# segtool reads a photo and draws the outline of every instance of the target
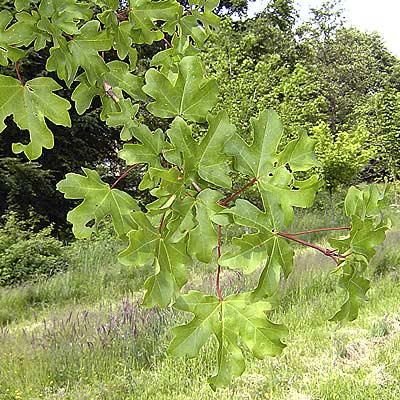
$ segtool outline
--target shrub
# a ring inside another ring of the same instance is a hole
[[[49,226],[37,232],[35,232],[31,222],[19,220],[15,213],[8,213],[3,218],[3,225],[0,229],[0,285],[4,286],[23,282],[37,278],[41,276],[50,276],[55,272],[63,270],[67,267],[67,263],[62,243],[58,240],[51,236],[52,226]]]

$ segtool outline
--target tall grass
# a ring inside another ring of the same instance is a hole
[[[205,379],[214,372],[216,342],[212,341],[203,348],[198,359],[173,359],[165,355],[170,336],[168,328],[189,318],[170,309],[144,309],[138,305],[143,294],[139,291],[150,267],[126,268],[115,261],[120,246],[107,236],[94,241],[77,243],[71,246],[69,255],[73,267],[64,273],[28,285],[0,290],[0,399],[113,399],[117,400],[178,399],[304,399],[398,399],[400,375],[400,321],[399,258],[397,249],[400,233],[392,232],[374,259],[369,273],[374,281],[369,303],[362,308],[360,318],[352,324],[334,324],[327,321],[340,304],[343,294],[336,286],[336,277],[330,274],[331,260],[310,251],[300,251],[296,257],[293,274],[280,288],[280,306],[270,317],[286,324],[291,332],[287,341],[288,347],[279,358],[260,360],[249,359],[246,373],[229,387],[213,393]],[[214,267],[196,263],[190,267],[190,281],[185,289],[200,288],[210,293],[214,290]],[[253,279],[232,271],[224,271],[223,279],[225,293],[248,289],[256,283]],[[315,224],[321,222],[314,212]]]

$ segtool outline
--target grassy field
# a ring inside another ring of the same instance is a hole
[[[230,387],[214,393],[207,384],[207,377],[211,375],[215,366],[215,343],[209,343],[198,360],[172,359],[164,354],[170,338],[168,329],[185,318],[172,310],[144,309],[139,307],[142,294],[139,289],[146,275],[145,268],[126,268],[115,262],[119,246],[107,236],[96,241],[75,243],[70,249],[70,257],[75,267],[52,278],[20,287],[0,289],[0,399],[88,399],[156,399],[300,399],[378,399],[400,399],[400,277],[398,247],[400,232],[391,231],[387,240],[376,256],[370,272],[373,282],[369,303],[362,310],[359,319],[354,323],[334,324],[327,321],[337,308],[342,294],[336,287],[335,276],[329,275],[330,261],[310,251],[301,251],[296,257],[294,272],[288,281],[283,283],[280,291],[281,305],[271,318],[286,324],[290,330],[287,347],[279,358],[260,360],[249,359],[245,374]],[[214,266],[196,264],[191,266],[191,278],[187,288],[201,288],[212,293]],[[224,294],[250,287],[255,282],[237,273],[225,271],[222,278]],[[318,226],[319,218],[307,217],[307,227]]]

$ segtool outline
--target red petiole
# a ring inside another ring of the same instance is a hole
[[[115,188],[116,185],[128,175],[131,171],[135,169],[141,165],[141,163],[137,163],[128,168],[116,181],[112,184],[110,188],[112,189]]]

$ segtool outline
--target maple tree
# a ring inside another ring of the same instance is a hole
[[[373,186],[363,189],[351,188],[346,198],[345,209],[352,225],[290,233],[295,207],[310,208],[321,184],[320,177],[312,171],[319,165],[314,153],[315,142],[303,132],[284,146],[282,122],[273,110],[265,110],[250,120],[254,140],[249,144],[239,135],[224,110],[213,114],[218,92],[216,82],[205,75],[198,53],[211,30],[218,25],[219,18],[212,12],[219,6],[216,0],[190,0],[185,7],[174,0],[131,0],[124,8],[115,0],[76,1],[43,0],[39,1],[15,0],[15,17],[5,9],[0,14],[0,63],[5,66],[10,61],[15,63],[17,79],[1,75],[0,110],[0,131],[5,129],[5,117],[12,115],[18,126],[31,132],[28,143],[13,145],[14,152],[24,152],[29,159],[37,159],[43,150],[53,147],[53,137],[45,122],[69,126],[69,101],[53,93],[62,87],[51,77],[39,77],[24,83],[18,71],[18,63],[32,43],[36,51],[51,43],[46,68],[73,89],[72,99],[78,113],[84,113],[98,95],[103,106],[101,118],[107,125],[121,127],[121,140],[126,142],[119,154],[129,167],[112,186],[104,183],[96,171],[84,168],[84,175],[69,173],[57,186],[66,198],[83,200],[67,217],[77,238],[88,238],[102,219],[111,217],[117,236],[130,243],[118,256],[123,265],[152,265],[145,284],[144,307],[173,307],[194,316],[188,323],[174,328],[169,351],[172,355],[195,357],[212,335],[218,340],[217,371],[209,381],[212,388],[229,384],[233,377],[241,375],[245,369],[244,346],[257,358],[279,355],[285,346],[286,327],[271,321],[269,316],[282,274],[288,278],[293,267],[294,243],[310,247],[332,259],[345,295],[344,303],[331,320],[354,320],[370,286],[364,272],[377,247],[383,241],[390,222],[380,217],[386,195]],[[188,278],[187,265],[194,259],[208,263],[217,256],[215,295],[183,290]],[[238,294],[222,294],[220,284],[222,268],[240,269],[247,274],[262,269],[258,285],[251,291]],[[132,170],[140,167],[144,170],[139,190],[149,189],[155,199],[143,210],[134,198],[115,187]],[[138,44],[151,44],[156,41],[164,41],[166,48],[154,56],[144,78],[135,74]],[[346,231],[346,236],[330,239],[331,249],[325,249],[298,237],[316,231]],[[165,133],[160,128],[152,132],[137,114],[144,105],[153,116],[172,120]],[[249,228],[251,232],[233,238],[233,247],[222,246],[221,230],[233,224]],[[263,205],[262,209],[238,196],[250,186],[256,187]],[[228,195],[235,172],[247,177],[248,181],[238,192]],[[199,123],[205,131],[200,140],[194,128]]]

